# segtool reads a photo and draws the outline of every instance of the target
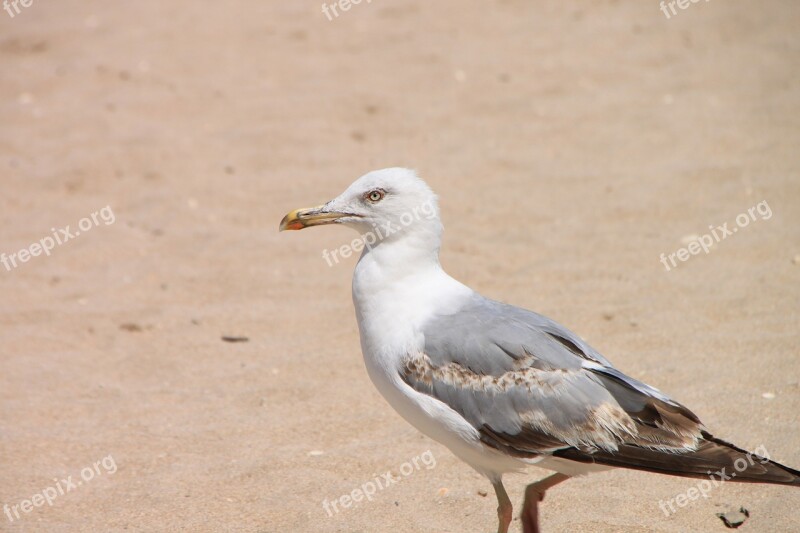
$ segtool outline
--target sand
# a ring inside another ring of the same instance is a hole
[[[37,252],[15,267],[0,269],[0,504],[18,507],[19,518],[0,515],[1,531],[494,532],[496,503],[489,483],[395,414],[370,383],[363,366],[349,292],[355,257],[329,267],[321,256],[355,237],[342,227],[278,234],[277,223],[290,209],[324,202],[369,169],[400,165],[416,168],[440,195],[446,232],[441,262],[452,275],[488,296],[539,311],[574,329],[624,371],[654,385],[694,409],[714,434],[750,449],[765,447],[773,458],[800,468],[798,325],[800,284],[800,4],[788,1],[695,3],[668,19],[655,1],[531,2],[365,1],[329,20],[317,2],[34,2],[12,18],[0,10],[0,253]],[[543,507],[544,531],[619,532],[727,531],[715,513],[742,506],[751,512],[743,531],[797,531],[800,518],[800,489],[728,483],[665,514],[659,505],[696,487],[697,481],[623,470],[566,482],[549,492]],[[725,223],[739,231],[668,269],[660,261]],[[391,472],[399,480],[361,501],[326,512],[325,505]],[[505,480],[517,507],[525,484],[546,474],[533,469]],[[736,217],[759,205],[768,205],[739,229]],[[43,253],[68,224],[71,238]],[[225,336],[247,336],[248,342],[223,342]]]

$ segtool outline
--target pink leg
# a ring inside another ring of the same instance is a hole
[[[497,510],[499,523],[498,528],[498,533],[508,533],[508,529],[511,522],[512,521],[513,511],[511,502],[505,490],[501,480],[498,480],[493,486],[495,490],[498,501],[498,506]]]
[[[563,474],[557,473],[535,483],[528,485],[525,492],[525,498],[521,517],[524,533],[541,533],[539,525],[538,503],[544,499],[546,490],[563,481],[570,477]]]

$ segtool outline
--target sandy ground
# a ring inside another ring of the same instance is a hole
[[[495,502],[488,482],[408,425],[374,391],[363,368],[349,288],[355,258],[328,267],[321,254],[353,238],[344,227],[278,234],[277,223],[288,210],[330,199],[368,169],[399,165],[416,167],[440,195],[446,229],[442,261],[451,274],[485,294],[547,314],[578,332],[626,372],[659,387],[694,409],[714,433],[750,449],[764,445],[773,458],[800,468],[799,308],[800,289],[800,4],[791,0],[698,2],[667,20],[655,0],[439,2],[374,0],[328,21],[317,2],[37,1],[12,18],[0,10],[0,252],[11,254],[89,216],[80,235],[12,269],[0,268],[0,503],[10,506],[66,488],[62,478],[82,483],[12,520],[0,514],[1,531],[485,532],[496,529]],[[619,470],[565,483],[549,493],[543,509],[546,531],[625,532],[726,531],[715,512],[744,505],[752,514],[742,532],[798,531],[800,490],[728,483],[665,517],[658,503],[686,492],[696,481]],[[685,246],[687,236],[705,234],[765,200],[771,213],[668,272],[658,259]],[[329,517],[323,506],[389,471],[403,480]],[[545,474],[535,469],[505,481],[517,506],[525,484]],[[403,464],[429,451],[436,464],[403,475]],[[250,342],[224,343],[222,335],[247,336]]]

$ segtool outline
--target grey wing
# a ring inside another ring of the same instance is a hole
[[[565,459],[705,479],[709,472],[737,472],[736,481],[771,483],[800,486],[800,472],[765,458],[754,455],[709,434],[691,411],[653,388],[622,373],[578,337],[556,323],[535,313],[475,296],[470,303],[456,314],[438,317],[426,327],[424,353],[409,355],[402,370],[402,377],[408,385],[445,403],[460,414],[478,430],[485,444],[513,456],[526,457],[548,454]]]
[[[625,443],[661,449],[692,449],[701,437],[701,424],[693,413],[656,390],[623,374],[577,336],[556,323],[533,312],[485,299],[475,294],[471,302],[456,314],[437,317],[425,327],[425,353],[409,355],[402,370],[404,381],[419,392],[427,394],[449,405],[478,430],[484,443],[514,456],[529,457],[570,448],[587,452],[596,450],[615,451]]]

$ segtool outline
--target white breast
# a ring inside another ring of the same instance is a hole
[[[447,275],[437,264],[431,268],[395,273],[403,277],[388,282],[387,276],[391,274],[368,257],[363,257],[356,269],[353,284],[353,297],[360,331],[362,351],[369,376],[378,390],[395,410],[418,430],[448,447],[453,453],[484,475],[493,478],[504,472],[519,470],[525,464],[487,447],[480,442],[478,431],[459,414],[441,401],[414,390],[401,379],[402,360],[409,354],[422,352],[424,345],[422,327],[434,313],[455,313],[472,294],[472,290]]]

